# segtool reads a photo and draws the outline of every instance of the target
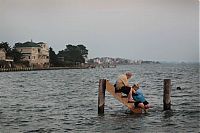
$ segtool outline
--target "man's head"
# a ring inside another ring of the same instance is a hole
[[[127,79],[130,79],[133,75],[131,72],[126,72]]]

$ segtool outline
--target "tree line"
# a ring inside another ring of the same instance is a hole
[[[57,54],[52,50],[54,49],[50,47],[49,49],[49,53],[50,63],[52,67],[69,66],[74,66],[82,64],[80,63],[85,63],[85,59],[86,59],[88,55],[88,51],[86,47],[85,46],[81,44],[82,45],[76,45],[68,44],[65,49],[58,52],[58,54]]]
[[[52,47],[49,48],[49,62],[51,67],[57,67],[74,66],[82,64],[80,63],[85,63],[85,59],[86,59],[88,55],[88,51],[86,47],[83,45],[82,44],[78,45],[67,44],[65,49],[62,50],[58,52],[58,54],[55,53]],[[0,44],[0,48],[2,48],[4,49],[6,53],[6,57],[9,58],[13,59],[13,62],[16,63],[24,63],[23,58],[23,54],[15,49],[15,46],[12,48],[9,44],[8,42],[1,42]]]

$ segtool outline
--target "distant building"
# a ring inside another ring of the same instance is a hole
[[[99,58],[95,58],[94,61],[94,63],[101,64],[101,62]]]
[[[47,44],[42,42],[36,43],[35,43],[31,41],[31,42],[20,43],[16,43],[15,46],[16,50],[17,50],[23,54],[23,59],[21,60],[25,61],[28,61],[30,65],[30,66],[37,67],[49,67],[49,49]]]
[[[6,52],[4,48],[0,48],[0,68],[9,68],[13,66],[13,59],[12,59],[8,57],[6,57]]]
[[[0,60],[6,60],[6,52],[4,48],[0,48]]]

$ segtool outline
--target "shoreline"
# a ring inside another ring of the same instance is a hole
[[[90,69],[87,67],[56,67],[42,68],[35,68],[28,67],[24,68],[0,68],[0,72],[10,72],[25,71],[34,71],[49,70],[54,70],[69,69]]]

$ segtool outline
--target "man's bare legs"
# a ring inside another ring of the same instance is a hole
[[[129,93],[128,96],[128,102],[134,102],[132,95],[132,93],[135,93],[135,90],[132,88],[131,88]]]

